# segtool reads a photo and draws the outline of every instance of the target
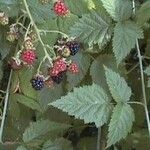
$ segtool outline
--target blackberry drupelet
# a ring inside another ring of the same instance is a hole
[[[51,76],[52,80],[56,83],[59,84],[63,81],[65,73],[66,72],[60,72],[59,74],[55,76]]]
[[[33,88],[36,90],[40,90],[44,87],[44,83],[43,78],[39,77],[34,77],[36,78],[31,79],[31,83]]]
[[[80,50],[80,44],[76,42],[68,42],[67,45],[69,48],[71,53],[69,54],[73,56]]]

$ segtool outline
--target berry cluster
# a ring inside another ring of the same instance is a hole
[[[9,19],[7,15],[3,12],[0,12],[0,24],[5,26],[6,25],[9,23]]]
[[[69,14],[69,10],[64,1],[65,0],[59,0],[55,2],[54,5],[53,9],[56,15],[61,16],[67,16],[65,15]]]
[[[78,52],[80,48],[80,44],[77,41],[68,39],[66,38],[60,38],[62,39],[58,39],[54,46],[55,52],[57,56],[57,58],[53,61],[53,65],[49,70],[48,74],[49,74],[53,82],[57,84],[61,83],[63,80],[67,71],[73,74],[77,74],[79,72],[79,68],[76,62],[72,62],[69,57],[69,56],[73,56]]]
[[[37,58],[36,52],[34,46],[30,37],[27,37],[24,42],[24,46],[22,47],[24,47],[23,51],[19,51],[16,56],[15,58],[14,56],[10,62],[10,66],[11,64],[12,69],[16,70],[21,69],[21,68],[23,65],[32,66],[35,62]]]
[[[79,68],[76,62],[72,62],[69,57],[69,56],[73,56],[78,52],[80,48],[80,44],[76,41],[72,40],[69,40],[65,38],[60,38],[62,39],[57,40],[56,44],[54,46],[55,51],[56,55],[56,59],[55,57],[52,63],[53,65],[48,68],[48,73],[45,78],[42,74],[42,78],[41,79],[41,75],[36,75],[31,81],[32,87],[36,90],[40,90],[46,85],[47,87],[51,87],[55,84],[60,84],[64,79],[67,72],[67,71],[73,74],[75,74],[79,73]],[[68,52],[67,57],[63,55],[64,53],[64,49],[69,51]],[[31,46],[28,42],[27,46]]]

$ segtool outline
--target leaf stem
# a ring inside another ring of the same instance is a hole
[[[135,104],[144,106],[145,105],[141,102],[133,101],[129,102],[126,103],[130,104]]]
[[[54,30],[39,30],[39,32],[50,33],[58,33],[65,36],[66,37],[68,37],[68,35],[60,31]]]
[[[49,61],[52,66],[52,59],[49,55],[42,40],[42,37],[41,39],[39,28],[38,30],[37,26],[34,21],[30,12],[29,7],[26,0],[23,0],[27,13],[34,28],[40,43],[41,43],[42,46],[46,57]]]
[[[2,140],[3,135],[4,125],[6,117],[7,108],[8,104],[8,99],[9,101],[8,97],[9,99],[9,91],[11,82],[12,72],[14,71],[11,70],[8,83],[7,87],[6,94],[4,102],[4,108],[2,118],[0,129],[0,143],[3,143]]]
[[[138,54],[139,61],[140,67],[141,79],[142,89],[143,97],[143,101],[145,112],[147,123],[149,135],[150,137],[150,122],[149,113],[147,105],[147,101],[145,87],[144,77],[143,64],[142,60],[143,58],[140,51],[138,39],[136,39],[136,46]],[[131,1],[133,2],[133,12],[135,15],[135,0]]]

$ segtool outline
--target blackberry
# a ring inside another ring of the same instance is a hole
[[[56,83],[59,84],[63,81],[65,73],[66,72],[60,72],[59,74],[55,76],[51,76],[52,80]]]
[[[36,90],[40,90],[44,87],[44,83],[43,78],[39,77],[34,77],[36,78],[31,79],[31,83],[33,88]]]
[[[71,53],[69,54],[73,56],[80,50],[80,44],[77,42],[69,42],[70,43],[67,43],[68,48],[69,47]]]

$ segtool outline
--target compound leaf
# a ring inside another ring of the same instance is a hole
[[[117,73],[113,71],[112,70],[105,67],[105,72],[107,83],[109,87],[110,91],[112,95],[112,96],[116,102],[126,102],[130,100],[131,94],[131,89],[127,84],[124,78],[123,77],[119,77],[121,76]]]
[[[120,140],[121,139],[126,137],[127,135],[131,130],[133,124],[134,118],[135,120],[133,109],[129,106],[131,105],[125,104],[119,104],[114,108],[113,112],[109,126],[109,131],[108,136],[107,147],[108,147],[114,144]]]
[[[95,84],[94,84],[90,86],[86,86],[74,89],[74,92],[72,92],[58,100],[50,104],[51,105],[60,109],[64,111],[64,112],[68,112],[69,115],[74,115],[76,118],[83,119],[85,123],[90,123],[94,122],[95,123],[97,127],[101,126],[108,121],[109,117],[111,112],[112,106],[110,102],[111,99],[107,96],[104,90],[99,86]]]
[[[30,125],[25,131],[23,135],[23,141],[25,142],[29,142],[38,138],[41,136],[42,136],[48,133],[49,132],[61,130],[65,130],[69,128],[70,126],[70,125],[58,123],[49,121],[50,120],[41,120],[39,121],[30,123]]]
[[[132,5],[131,1],[125,0],[101,0],[103,4],[103,5],[106,10],[115,21],[121,21],[126,20],[130,18],[132,14]]]
[[[125,21],[127,22],[121,22],[123,23],[119,22],[117,23],[114,29],[113,46],[113,50],[117,61],[117,65],[118,64],[130,53],[131,49],[135,47],[136,42],[136,38],[137,39],[143,38],[143,33],[141,29],[133,22],[129,21]]]
[[[92,11],[94,12],[92,12],[88,14],[83,15],[81,19],[71,28],[71,36],[78,38],[83,42],[86,43],[91,47],[94,45],[92,44],[98,44],[100,48],[106,44],[110,39],[112,34],[112,26],[111,19],[103,13],[104,12],[99,13]]]

